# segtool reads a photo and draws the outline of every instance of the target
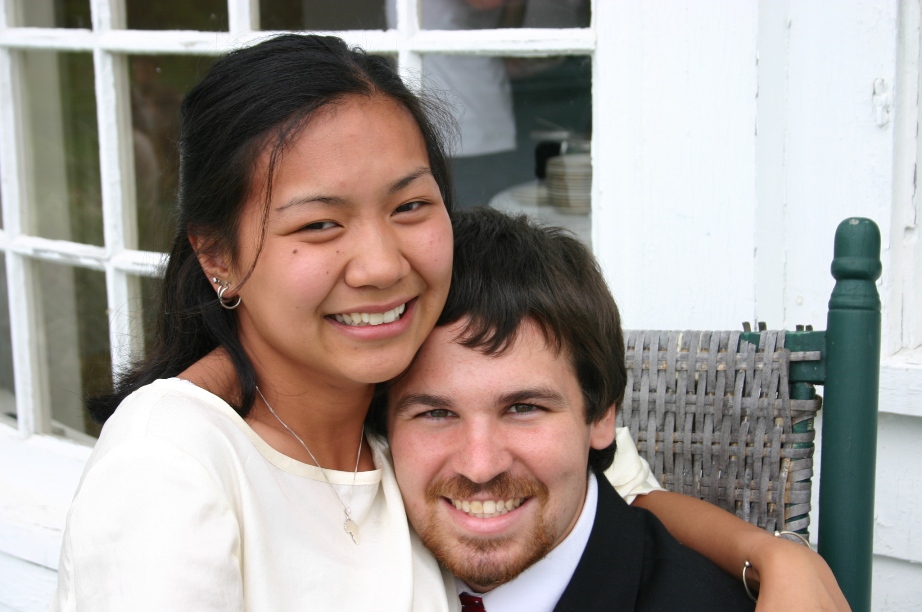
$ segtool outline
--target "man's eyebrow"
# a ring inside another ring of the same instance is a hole
[[[313,202],[330,205],[342,205],[346,203],[346,199],[338,196],[326,195],[319,193],[294,197],[285,203],[276,208],[275,212],[282,212],[292,207],[302,204],[313,203]],[[427,167],[421,166],[405,176],[390,183],[386,189],[386,194],[391,195],[403,189],[419,178],[426,175],[432,175],[431,169]]]
[[[393,406],[393,416],[398,417],[407,411],[412,406],[425,406],[434,409],[440,409],[449,410],[454,407],[454,403],[447,397],[422,393],[411,393],[400,396]]]
[[[548,387],[533,387],[518,390],[499,396],[498,403],[502,405],[507,405],[521,403],[527,403],[535,401],[551,402],[557,404],[565,404],[566,401],[562,394]]]

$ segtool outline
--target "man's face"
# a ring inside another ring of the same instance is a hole
[[[516,342],[499,356],[488,356],[453,342],[461,326],[438,327],[428,338],[411,368],[391,389],[387,424],[396,472],[410,522],[439,561],[471,587],[483,592],[510,580],[552,550],[569,532],[580,515],[586,491],[589,448],[606,449],[615,436],[613,407],[598,423],[586,424],[582,392],[567,355],[547,346],[540,329],[526,321],[518,331]]]

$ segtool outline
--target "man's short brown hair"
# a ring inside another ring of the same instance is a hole
[[[619,312],[595,259],[587,247],[564,229],[538,225],[524,215],[513,217],[492,209],[457,210],[453,219],[455,247],[451,287],[445,308],[436,326],[445,326],[467,318],[468,324],[459,336],[461,345],[490,354],[498,354],[510,346],[524,321],[531,320],[541,329],[550,346],[568,356],[582,390],[587,422],[592,423],[602,418],[609,407],[622,401],[626,383],[625,348]],[[614,459],[615,443],[603,450],[590,449],[589,464],[596,472],[604,471]]]

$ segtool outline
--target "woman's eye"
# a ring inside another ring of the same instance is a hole
[[[306,225],[301,228],[302,230],[313,231],[318,231],[332,228],[336,227],[337,223],[330,221],[320,221],[312,223]]]
[[[507,411],[514,414],[526,414],[534,412],[538,410],[537,406],[529,404],[513,404]]]
[[[408,202],[397,207],[394,211],[394,213],[402,213],[415,211],[424,205],[424,202],[416,201]]]

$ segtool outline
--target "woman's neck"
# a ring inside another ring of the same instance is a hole
[[[360,383],[336,386],[313,380],[309,373],[269,372],[255,364],[260,392],[245,419],[255,432],[274,449],[290,457],[308,464],[318,464],[323,468],[350,472],[354,470],[365,417],[373,395],[374,385]],[[238,404],[241,393],[239,381],[230,359],[223,350],[217,349],[180,374],[180,378],[187,379],[232,404]],[[375,469],[370,449],[365,442],[359,467],[360,472]],[[286,430],[285,425],[294,432],[296,436]],[[270,404],[275,414],[269,410]]]

